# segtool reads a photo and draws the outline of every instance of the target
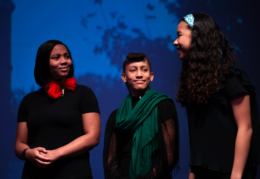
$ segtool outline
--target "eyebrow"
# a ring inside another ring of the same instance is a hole
[[[141,66],[141,68],[148,67],[148,65],[144,66]],[[130,69],[132,67],[137,68],[137,66],[130,66]]]
[[[50,56],[52,56],[59,55],[57,56],[68,55],[70,54],[68,52],[63,54],[57,53]]]

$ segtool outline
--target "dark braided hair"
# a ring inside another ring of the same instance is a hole
[[[208,100],[218,89],[218,80],[220,69],[223,69],[223,73],[228,73],[229,65],[235,62],[235,57],[233,48],[229,43],[226,37],[220,30],[218,26],[211,17],[205,14],[201,13],[193,14],[195,20],[192,28],[187,23],[187,28],[192,31],[192,39],[190,48],[190,52],[188,58],[182,61],[182,67],[181,74],[179,78],[179,90],[176,96],[177,101],[181,103],[182,106],[185,106],[194,102],[197,104],[206,104]],[[180,20],[185,22],[184,18]]]

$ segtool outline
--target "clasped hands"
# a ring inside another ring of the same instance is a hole
[[[39,168],[45,168],[47,167],[61,157],[58,151],[56,150],[46,150],[45,148],[41,147],[37,147],[35,148],[26,150],[26,155],[25,155],[27,160],[28,160],[32,163]]]

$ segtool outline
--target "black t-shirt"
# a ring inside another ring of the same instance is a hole
[[[84,134],[82,122],[82,113],[96,112],[99,113],[99,108],[97,100],[92,90],[85,86],[77,85],[75,91],[65,89],[65,95],[56,99],[50,98],[43,88],[35,92],[33,92],[24,97],[19,108],[17,122],[27,122],[28,134],[28,144],[30,148],[43,147],[49,150],[56,149],[69,143]],[[22,178],[67,178],[69,179],[81,177],[92,178],[91,170],[89,162],[89,152],[79,156],[59,160],[44,169],[39,169],[28,161],[25,162]]]
[[[214,94],[209,100],[207,105],[202,105],[192,104],[186,107],[189,125],[190,147],[190,159],[189,166],[199,166],[205,168],[222,172],[231,172],[233,164],[234,158],[235,143],[237,132],[237,126],[235,122],[230,100],[237,95],[242,93],[251,95],[250,96],[251,118],[253,131],[249,156],[247,162],[247,167],[255,166],[260,163],[260,130],[255,93],[254,88],[243,70],[239,69],[236,64],[231,64],[228,74],[220,73],[219,83],[218,85],[219,91]]]

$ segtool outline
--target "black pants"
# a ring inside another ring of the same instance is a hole
[[[200,167],[194,167],[193,165],[192,170],[192,171],[195,175],[195,179],[230,179],[231,175],[231,173],[225,173],[212,170],[207,169]],[[245,169],[243,173],[242,179],[255,179],[256,177],[257,167],[253,167],[251,168]]]

